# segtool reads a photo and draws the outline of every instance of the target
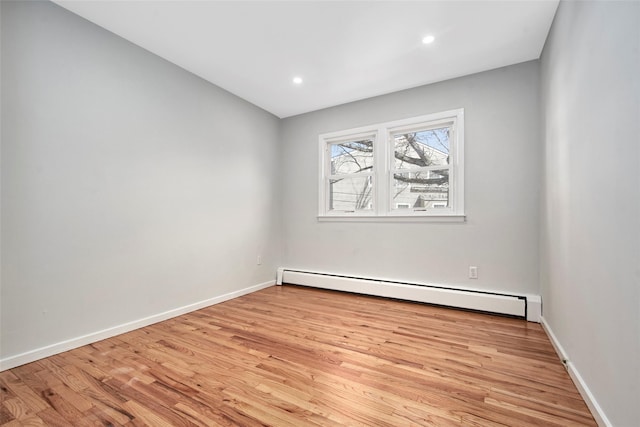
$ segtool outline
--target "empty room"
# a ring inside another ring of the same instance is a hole
[[[640,1],[366,1],[0,0],[1,57],[0,244],[0,425],[111,426],[640,426]]]

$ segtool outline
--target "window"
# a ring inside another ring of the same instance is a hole
[[[383,218],[464,218],[463,115],[463,109],[320,135],[320,166],[319,217],[323,219],[368,218],[376,220]]]

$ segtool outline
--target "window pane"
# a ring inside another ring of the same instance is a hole
[[[349,211],[362,210],[371,210],[373,207],[372,199],[373,193],[372,177],[359,177],[355,178],[329,179],[329,210]]]
[[[364,172],[372,172],[373,164],[373,142],[370,138],[365,140],[351,141],[333,144],[330,145],[331,155],[331,166],[330,175],[354,174]]]
[[[449,127],[440,128],[414,132],[397,134],[393,135],[395,166],[396,169],[405,169],[417,167],[446,165],[449,164]]]
[[[397,210],[408,204],[412,209],[432,209],[445,208],[449,206],[449,169],[409,173],[398,173],[394,174],[392,193],[393,203]]]

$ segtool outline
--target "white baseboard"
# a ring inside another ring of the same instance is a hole
[[[543,316],[541,316],[540,322],[543,328],[549,337],[552,344],[558,355],[565,366],[571,378],[580,394],[583,398],[599,427],[612,427],[611,423],[591,392],[586,383],[565,351]]]
[[[0,359],[0,372],[9,369],[47,357],[118,335],[194,311],[248,294],[274,285],[276,281],[273,280],[265,282],[236,291],[177,308],[164,312],[81,336],[29,351],[16,355]]]

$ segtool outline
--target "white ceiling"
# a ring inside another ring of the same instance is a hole
[[[141,1],[53,0],[57,4],[225,89],[281,118],[361,99],[539,58],[559,0],[507,1],[269,1],[167,1],[145,0]],[[435,43],[423,45],[421,40],[427,33],[436,36]],[[295,75],[305,79],[302,85],[296,86],[291,81]]]

